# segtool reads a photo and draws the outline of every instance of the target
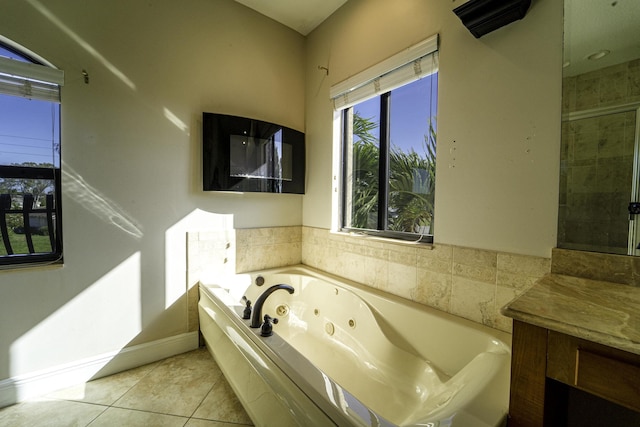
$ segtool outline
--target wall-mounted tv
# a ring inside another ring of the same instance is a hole
[[[254,119],[221,114],[203,112],[203,191],[271,192],[276,193],[289,193],[304,194],[305,160],[305,138],[304,133],[279,125]]]

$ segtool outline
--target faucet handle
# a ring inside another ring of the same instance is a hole
[[[243,315],[242,319],[250,319],[251,317],[252,308],[251,305],[251,301],[246,298],[248,297],[244,296],[240,299],[246,303],[246,307],[244,308]]]
[[[273,331],[272,324],[276,324],[278,323],[278,319],[277,318],[273,318],[267,314],[265,314],[264,317],[264,322],[261,327],[261,336],[265,337],[273,335]]]

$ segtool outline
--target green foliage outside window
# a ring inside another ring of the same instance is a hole
[[[391,147],[389,156],[390,170],[388,184],[388,219],[387,230],[423,234],[433,233],[433,222],[435,183],[435,166],[436,132],[434,126],[429,124],[429,135],[424,135],[423,145],[424,153],[418,154],[412,148],[408,153],[396,146]],[[354,111],[353,120],[353,169],[353,188],[351,224],[353,228],[376,229],[378,197],[379,191],[378,184],[379,142],[373,133],[377,126],[371,119],[364,118]]]

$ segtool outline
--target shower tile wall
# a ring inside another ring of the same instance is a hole
[[[635,113],[630,112],[572,121],[563,123],[563,141],[561,163],[561,178],[559,236],[562,247],[574,249],[593,250],[623,254],[627,252],[628,223],[627,206],[630,200],[633,168],[635,122]]]
[[[563,78],[563,113],[585,110],[640,101],[640,58],[632,61],[616,65],[576,76]]]
[[[563,121],[562,130],[561,170],[560,179],[559,246],[570,249],[591,250],[623,254],[627,252],[628,220],[627,204],[630,200],[635,130],[635,113],[629,112],[571,121]],[[563,113],[592,109],[640,101],[640,59],[577,76],[565,78],[563,82]]]

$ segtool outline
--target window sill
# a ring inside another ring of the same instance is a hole
[[[414,240],[405,240],[388,237],[377,236],[365,233],[361,233],[352,231],[346,231],[339,230],[335,231],[331,231],[330,233],[337,236],[351,237],[359,239],[364,239],[372,241],[398,245],[403,246],[419,246],[421,249],[432,250],[434,249],[434,243],[428,242],[420,241],[420,239]]]
[[[38,271],[47,270],[61,269],[64,265],[64,261],[53,261],[49,263],[42,263],[40,264],[34,263],[12,264],[0,265],[0,274],[14,272]]]

